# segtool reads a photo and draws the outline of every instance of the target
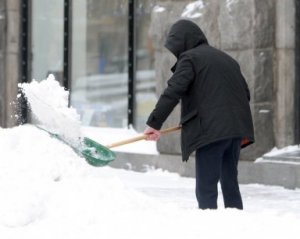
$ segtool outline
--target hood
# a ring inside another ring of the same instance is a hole
[[[187,20],[180,20],[175,23],[172,26],[168,34],[167,39],[165,45],[165,47],[169,50],[178,58],[180,54],[197,46],[201,44],[208,44],[206,37],[202,31],[194,22]]]

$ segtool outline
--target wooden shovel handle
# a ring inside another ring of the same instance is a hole
[[[132,143],[138,141],[146,139],[147,136],[144,134],[139,136],[138,136],[128,139],[113,143],[105,146],[105,147],[110,148],[111,148],[115,147]],[[181,129],[181,126],[177,126],[175,127],[166,128],[166,129],[160,131],[160,132],[162,135],[179,130]]]

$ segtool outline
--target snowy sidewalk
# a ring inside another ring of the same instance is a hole
[[[219,210],[197,210],[194,192],[194,179],[181,177],[177,174],[159,170],[151,170],[141,173],[108,167],[97,168],[92,167],[79,157],[68,147],[37,128],[29,125],[9,129],[0,129],[0,189],[1,193],[0,202],[0,232],[1,238],[8,239],[28,238],[33,239],[97,239],[101,238],[110,239],[147,239],[186,238],[190,239],[209,238],[244,238],[281,238],[298,239],[300,234],[300,190],[289,190],[278,187],[274,187],[259,185],[241,185],[241,191],[243,195],[245,210],[223,209],[221,194],[219,200]]]

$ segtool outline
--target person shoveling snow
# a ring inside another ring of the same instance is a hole
[[[89,164],[93,166],[105,166],[116,158],[116,154],[109,149],[111,148],[145,139],[146,139],[147,135],[141,135],[104,146],[89,138],[82,136],[80,116],[73,107],[68,107],[69,92],[63,89],[51,74],[47,79],[40,82],[34,80],[30,83],[18,84],[27,99],[30,108],[34,118],[33,123],[40,129],[48,133],[52,136],[63,142],[69,146],[80,156],[84,157]],[[160,134],[164,134],[178,130],[182,127],[179,126],[163,129]]]

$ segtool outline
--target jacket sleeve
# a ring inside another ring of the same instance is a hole
[[[172,76],[168,81],[167,87],[161,95],[154,109],[150,115],[147,121],[147,125],[155,129],[159,130],[162,126],[162,125],[179,101],[194,80],[195,76],[194,68],[191,60],[188,56],[182,55],[178,60],[175,72]]]

